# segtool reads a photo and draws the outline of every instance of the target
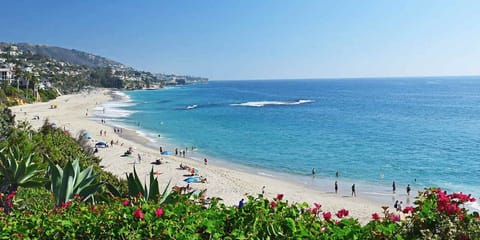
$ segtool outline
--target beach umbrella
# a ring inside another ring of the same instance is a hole
[[[164,151],[160,154],[165,155],[171,155],[170,151]]]
[[[199,181],[199,177],[197,176],[195,177],[189,177],[184,179],[184,181],[188,183],[197,182]]]
[[[102,147],[106,147],[107,144],[104,142],[102,141],[100,141],[96,143],[95,146]]]
[[[88,139],[91,139],[93,137],[88,133],[84,133],[84,135],[83,136]]]

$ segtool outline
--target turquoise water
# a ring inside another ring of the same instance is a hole
[[[417,190],[426,186],[439,186],[451,191],[462,191],[479,195],[480,177],[480,78],[471,77],[457,78],[446,78],[340,79],[305,80],[233,81],[219,81],[152,91],[128,91],[129,102],[118,101],[108,104],[110,120],[138,128],[159,145],[186,147],[197,146],[197,154],[203,154],[212,158],[244,166],[258,172],[282,174],[321,188],[322,180],[334,181],[336,170],[346,182],[362,182],[374,187],[378,193],[391,193],[391,184],[394,179],[399,190],[411,183]],[[311,168],[316,168],[318,183],[310,178]]]

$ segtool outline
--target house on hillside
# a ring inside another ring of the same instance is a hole
[[[49,88],[53,88],[53,86],[47,79],[43,78],[42,78],[39,83],[38,88],[38,89],[43,90]]]
[[[12,84],[11,83],[14,77],[14,73],[13,69],[10,68],[6,66],[0,66],[0,81],[5,82],[3,81],[7,81],[8,84]]]

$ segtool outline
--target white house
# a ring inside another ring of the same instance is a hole
[[[13,79],[14,73],[12,69],[10,68],[4,67],[0,67],[0,81],[8,81],[9,85]]]

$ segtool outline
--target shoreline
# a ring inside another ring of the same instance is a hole
[[[278,193],[282,193],[289,202],[307,202],[311,207],[315,202],[323,205],[322,210],[334,213],[343,208],[348,209],[354,218],[358,218],[360,222],[365,223],[369,221],[373,212],[381,213],[383,204],[364,197],[362,191],[357,191],[358,197],[351,197],[348,184],[344,186],[340,185],[340,194],[310,188],[295,181],[283,180],[246,171],[242,168],[232,169],[217,163],[210,158],[207,166],[201,161],[189,158],[160,155],[159,150],[149,145],[151,141],[146,137],[140,136],[136,130],[124,128],[121,135],[113,132],[114,127],[109,123],[103,124],[93,116],[92,112],[103,104],[113,100],[112,90],[98,89],[89,93],[84,93],[69,95],[65,95],[46,103],[40,103],[11,107],[12,111],[16,116],[16,120],[28,120],[34,129],[38,129],[43,123],[46,118],[55,123],[60,127],[71,132],[72,137],[77,137],[80,130],[84,129],[91,134],[93,138],[107,142],[114,141],[119,143],[108,148],[100,149],[98,155],[102,160],[100,164],[108,171],[124,179],[126,174],[133,171],[134,165],[140,177],[147,177],[152,168],[158,175],[161,191],[171,178],[171,185],[185,186],[188,184],[183,181],[187,172],[183,170],[177,170],[180,163],[199,169],[201,175],[208,179],[207,183],[193,183],[189,185],[195,189],[208,189],[207,197],[220,197],[226,205],[235,205],[248,194],[255,197],[262,192],[262,186],[266,186],[264,196],[270,199],[274,198]],[[127,157],[120,157],[130,147],[134,147],[134,155]],[[162,159],[163,164],[159,165],[149,164],[157,159]],[[49,106],[55,103],[59,105],[57,109],[50,109]],[[40,120],[30,120],[36,115],[40,115]],[[138,153],[141,157],[141,163],[136,163]],[[100,130],[107,132],[106,136],[100,136]]]
[[[343,197],[347,197],[351,192],[351,188],[352,184],[356,184],[358,193],[364,198],[382,206],[392,206],[396,200],[402,201],[408,205],[413,204],[417,191],[423,191],[425,187],[412,183],[412,195],[408,196],[406,192],[406,186],[397,185],[397,191],[394,195],[390,187],[375,181],[369,182],[369,181],[347,178],[343,177],[341,173],[339,177],[332,177],[336,174],[332,171],[332,176],[305,174],[301,175],[285,172],[280,172],[260,166],[239,163],[233,159],[224,158],[207,153],[195,151],[188,157],[199,162],[204,158],[212,159],[217,166],[238,171],[257,176],[262,176],[280,181],[288,181],[306,188],[326,193],[334,193],[334,183],[338,180],[339,188],[339,193],[344,193]],[[186,145],[169,138],[156,138],[164,133],[159,132],[149,133],[147,129],[137,126],[132,122],[118,121],[118,117],[114,117],[113,122],[118,123],[117,128],[119,126],[132,129],[139,137],[148,139],[147,144],[154,150],[157,146],[170,147],[166,149],[172,150],[176,147],[183,147]],[[109,105],[109,103],[116,102],[110,110],[118,111],[118,105],[122,105],[127,102],[129,106],[132,101],[129,96],[121,91],[113,91],[111,94],[114,99],[102,105]],[[106,114],[110,117],[113,115]]]

